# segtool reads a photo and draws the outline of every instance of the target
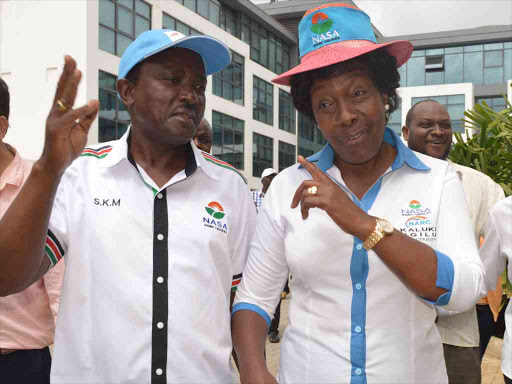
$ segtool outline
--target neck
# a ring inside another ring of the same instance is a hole
[[[187,155],[187,147],[188,143],[183,145],[174,145],[151,140],[140,134],[135,130],[131,130],[130,151],[136,163],[138,163],[160,188],[164,185],[175,175],[186,167]]]
[[[334,164],[337,166],[348,188],[349,188],[360,200],[369,189],[386,171],[391,165],[396,157],[397,151],[393,146],[387,143],[383,142],[376,156],[366,163],[357,165],[344,162],[339,156],[335,154]]]
[[[14,158],[14,154],[8,149],[7,145],[0,141],[0,175],[2,175]]]

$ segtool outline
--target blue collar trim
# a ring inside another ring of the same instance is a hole
[[[404,144],[398,135],[394,131],[387,127],[386,127],[383,140],[397,149],[397,155],[395,158],[391,167],[393,171],[400,168],[405,164],[414,169],[421,171],[429,171],[431,168],[426,165],[417,157],[415,153],[406,146]],[[333,166],[334,158],[334,151],[328,143],[321,151],[316,153],[308,158],[308,161],[312,162],[316,162],[318,167],[324,172],[325,172]],[[299,164],[299,169],[303,167]]]

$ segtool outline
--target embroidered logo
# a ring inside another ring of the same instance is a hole
[[[317,13],[313,16],[312,21],[311,31],[316,34],[323,34],[328,31],[329,31],[332,26],[333,22],[325,13],[321,12]]]
[[[408,208],[400,210],[402,215],[407,218],[404,224],[400,229],[401,232],[417,240],[424,242],[435,242],[436,238],[436,227],[429,216],[432,212],[429,208],[425,207],[417,200],[411,200],[408,205]]]
[[[226,214],[221,204],[215,201],[211,201],[205,208],[206,212],[208,213],[209,217],[203,217],[203,224],[205,227],[214,229],[226,234],[228,233],[228,227],[226,223],[222,220]]]
[[[206,210],[209,215],[216,219],[222,219],[225,215],[223,207],[217,202],[210,202],[207,207],[205,207]]]
[[[325,13],[319,12],[314,14],[312,18],[312,24],[310,28],[311,30],[317,36],[312,36],[312,42],[314,48],[325,43],[340,39],[340,36],[337,30],[330,31],[334,23]]]

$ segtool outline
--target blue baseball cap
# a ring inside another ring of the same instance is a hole
[[[205,68],[206,75],[210,75],[219,71],[227,67],[231,61],[231,55],[228,47],[218,40],[211,37],[202,35],[196,36],[186,36],[179,32],[162,28],[161,30],[150,30],[142,33],[127,47],[122,57],[119,65],[118,78],[124,78],[134,66],[148,58],[169,48],[175,48],[177,47],[189,49],[199,54],[202,58]]]
[[[298,26],[300,64],[272,80],[272,82],[283,85],[290,85],[290,78],[297,74],[321,68],[358,57],[379,49],[385,49],[396,58],[398,68],[410,58],[414,46],[408,41],[401,40],[378,44],[372,26],[370,18],[367,14],[355,6],[343,3],[329,3],[310,10],[305,13]]]

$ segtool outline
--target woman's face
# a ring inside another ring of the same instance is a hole
[[[365,64],[358,68],[346,73],[325,79],[316,79],[311,88],[311,94],[312,108],[317,122],[321,131],[340,159],[347,163],[355,165],[364,164],[373,159],[377,154],[381,146],[386,122],[385,117],[385,107],[387,100],[386,95],[382,95],[369,75]]]

